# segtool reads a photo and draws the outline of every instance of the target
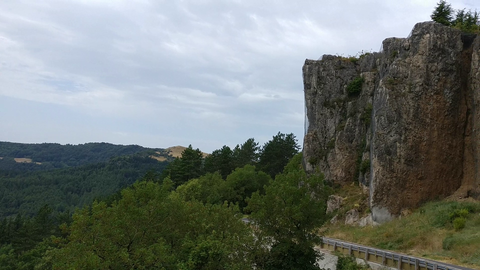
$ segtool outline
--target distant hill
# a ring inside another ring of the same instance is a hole
[[[163,149],[151,149],[136,145],[116,145],[108,143],[90,143],[75,145],[68,144],[64,145],[53,143],[29,144],[6,142],[0,142],[0,170],[19,170],[23,171],[42,170],[80,166],[90,164],[107,161],[111,158],[116,156],[131,155],[142,152],[151,151],[151,153],[159,152],[162,156],[166,151]]]
[[[4,142],[0,142],[0,218],[13,216],[19,213],[30,216],[36,213],[43,205],[47,204],[56,211],[61,212],[74,209],[89,204],[95,199],[105,198],[132,184],[149,172],[160,174],[163,170],[174,158],[167,149],[159,149],[147,148],[136,145],[123,146],[106,143],[91,143],[76,145],[64,145],[48,143],[36,144],[27,144]]]

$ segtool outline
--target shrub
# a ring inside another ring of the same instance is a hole
[[[362,88],[362,85],[364,81],[364,78],[360,76],[358,76],[352,81],[348,84],[346,89],[349,96],[357,95],[361,92]]]
[[[357,264],[356,259],[352,256],[346,257],[348,256],[339,256],[338,259],[336,267],[337,270],[360,270],[369,269],[369,267],[370,266],[366,265]]]
[[[368,126],[370,125],[372,115],[373,107],[371,103],[368,103],[363,114],[362,115],[362,119],[365,123],[367,127]]]
[[[453,220],[453,226],[456,231],[463,229],[465,227],[466,219],[463,217],[458,217]]]
[[[370,169],[370,160],[368,159],[364,160],[363,160],[360,166],[360,171],[363,175],[364,174]]]
[[[451,250],[455,243],[455,239],[451,236],[453,235],[449,235],[443,240],[442,244],[442,248],[445,250]]]

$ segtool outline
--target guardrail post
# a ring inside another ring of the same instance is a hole
[[[415,259],[415,270],[419,270],[419,260],[417,259]]]
[[[400,270],[401,270],[402,258],[402,256],[399,256],[398,259],[398,267],[396,267]]]
[[[350,244],[348,248],[349,250],[349,256],[353,255],[352,254],[352,247]]]
[[[367,262],[368,261],[369,249],[367,248],[365,248],[365,261]]]
[[[433,266],[433,270],[437,270],[438,268],[437,264],[434,264]]]
[[[385,252],[383,252],[382,257],[382,265],[386,265],[386,257]]]
[[[336,251],[336,246],[337,242],[335,241],[333,245],[333,251]]]

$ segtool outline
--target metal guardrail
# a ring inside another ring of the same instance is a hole
[[[430,270],[464,270],[470,268],[449,265],[443,263],[405,255],[368,247],[331,238],[323,237],[321,246],[325,249],[325,246],[332,246],[334,252],[341,248],[342,251],[347,250],[349,255],[355,255],[355,257],[371,262],[380,263],[385,266],[400,269],[410,269],[419,270],[423,269]],[[394,265],[396,262],[396,266],[389,263],[389,259]],[[374,256],[375,260],[369,260]],[[379,258],[381,258],[381,262],[377,262]]]

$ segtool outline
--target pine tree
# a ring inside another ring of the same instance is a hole
[[[448,26],[452,24],[453,15],[453,10],[450,4],[448,4],[445,0],[441,0],[437,5],[437,6],[431,16],[431,19],[434,21],[442,24]]]

